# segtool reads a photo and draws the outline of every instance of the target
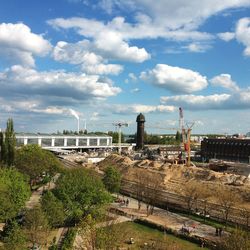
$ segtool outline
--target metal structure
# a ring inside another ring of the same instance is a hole
[[[205,138],[201,143],[201,155],[203,159],[204,160],[208,160],[213,158],[218,159],[231,161],[242,162],[250,162],[250,139],[225,139],[227,138],[219,139],[209,139]]]
[[[114,123],[112,124],[118,128],[118,153],[121,154],[121,131],[122,133],[121,128],[124,127],[128,127],[128,123],[116,122],[118,123]]]
[[[137,117],[136,121],[137,123],[137,132],[136,145],[136,149],[139,150],[143,148],[144,146],[144,128],[145,118],[143,114],[141,112]]]
[[[112,148],[112,137],[110,136],[104,136],[106,135],[101,136],[93,135],[94,136],[86,135],[81,136],[77,135],[60,135],[38,134],[16,134],[16,143],[17,147],[30,144],[35,144],[41,146],[42,148],[51,150],[58,149],[81,149],[108,148]]]
[[[183,144],[184,152],[186,152],[187,156],[187,166],[190,167],[191,163],[191,146],[190,148],[191,135],[192,127],[193,127],[195,123],[193,122],[189,125],[187,122],[186,125],[187,128],[184,127],[184,119],[183,110],[180,106],[179,108],[179,129],[181,132],[182,136],[182,140]]]
[[[183,111],[181,107],[179,107],[179,132],[182,133],[182,131],[184,128],[184,120]]]

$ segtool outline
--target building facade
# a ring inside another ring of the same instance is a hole
[[[201,157],[206,161],[210,159],[218,159],[231,161],[244,162],[250,162],[250,139],[204,139],[201,143]]]

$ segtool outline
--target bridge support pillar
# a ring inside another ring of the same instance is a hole
[[[55,145],[55,138],[52,138],[51,143],[51,147],[54,147]]]
[[[38,145],[41,146],[42,144],[42,138],[38,138]]]
[[[67,138],[64,138],[64,147],[67,147]]]
[[[28,143],[28,138],[24,138],[24,145],[27,145]]]

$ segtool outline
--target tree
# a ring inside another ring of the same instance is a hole
[[[175,137],[176,142],[179,142],[180,144],[182,137],[182,136],[180,132],[178,131],[177,130]]]
[[[5,163],[6,155],[6,148],[5,143],[4,134],[1,130],[0,135],[0,162]]]
[[[42,209],[44,212],[51,226],[56,227],[61,226],[64,222],[66,216],[65,215],[63,204],[59,199],[57,199],[51,191],[47,191],[42,197],[41,202]]]
[[[105,170],[104,173],[103,182],[105,186],[108,191],[114,193],[118,193],[120,189],[121,181],[121,175],[120,171],[116,168],[112,166],[108,166]]]
[[[62,201],[68,219],[75,223],[80,221],[79,220],[89,214],[93,215],[99,212],[99,210],[103,208],[104,205],[111,201],[111,197],[105,188],[100,178],[92,171],[85,169],[73,169],[67,171],[60,176],[57,182],[56,187],[53,192],[58,199]]]
[[[200,208],[202,209],[202,213],[204,217],[204,222],[206,219],[206,215],[208,215],[211,210],[213,206],[210,204],[209,203],[210,197],[211,199],[212,193],[210,189],[209,191],[209,187],[203,184],[198,184],[197,189],[198,187],[199,194],[198,192],[198,197],[200,201]]]
[[[0,135],[0,140],[1,154],[1,158],[0,160],[4,163],[9,166],[11,166],[14,164],[15,150],[15,142],[16,142],[14,130],[13,120],[9,118],[7,121],[7,125],[6,128],[5,133],[1,132]]]
[[[138,209],[139,211],[141,207],[141,203],[143,200],[146,204],[147,208],[147,215],[153,214],[154,210],[155,200],[156,200],[159,193],[160,187],[160,183],[156,177],[154,176],[149,172],[145,173],[145,171],[138,169],[136,172],[136,198],[138,201]]]
[[[3,239],[4,244],[4,248],[7,250],[23,250],[27,249],[27,240],[24,233],[22,229],[15,220],[12,220],[8,225],[6,230],[5,228],[5,235]]]
[[[238,195],[237,195],[233,192],[230,190],[223,188],[221,188],[217,190],[217,200],[222,209],[221,208],[221,213],[224,220],[227,222],[231,211],[235,204],[240,200]]]
[[[33,184],[37,182],[37,181],[44,173],[50,176],[51,176],[57,172],[61,165],[61,164],[57,158],[50,152],[41,148],[40,146],[36,145],[26,145],[21,148],[17,150],[15,160],[15,165],[18,170],[23,173],[29,176],[30,178],[30,183],[31,189]]]
[[[118,132],[109,131],[108,134],[110,136],[112,136],[112,142],[114,143],[118,143],[118,140],[119,136]],[[124,140],[124,135],[125,134],[121,133],[121,141],[123,144]]]
[[[220,250],[246,250],[250,249],[250,234],[247,232],[239,229],[235,229],[230,235],[226,236],[226,237],[218,247],[217,249]]]
[[[241,207],[240,205],[240,214],[242,218],[243,218],[245,222],[245,226],[248,227],[249,227],[250,223],[250,208],[249,210],[248,206],[246,206],[242,205]]]
[[[196,203],[199,196],[199,187],[196,182],[192,181],[188,181],[190,182],[186,182],[184,185],[183,191],[184,199],[186,203],[189,214],[190,213],[194,207],[194,206]]]
[[[30,192],[28,183],[26,178],[20,173],[16,170],[12,168],[0,168],[0,221],[5,221],[10,219],[16,216],[19,211],[25,204],[30,195]]]
[[[36,244],[40,246],[44,246],[47,244],[47,240],[49,233],[49,224],[47,219],[45,215],[40,207],[33,207],[35,208],[26,211],[24,225],[26,236],[28,240],[32,245],[34,247]]]
[[[120,243],[121,242],[128,238],[128,230],[124,230],[124,227],[121,225],[122,223],[117,224],[116,218],[110,219],[103,215],[98,218],[94,218],[90,215],[89,215],[83,219],[79,225],[79,234],[82,238],[82,242],[76,242],[77,246],[77,249],[91,249],[91,250],[98,249],[108,250],[117,249]]]

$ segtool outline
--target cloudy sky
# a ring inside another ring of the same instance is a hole
[[[186,122],[195,121],[194,133],[247,133],[250,129],[250,0],[156,0],[45,0],[41,1],[27,0],[9,0],[0,2],[0,127],[5,127],[6,118],[13,117],[16,131],[49,132],[66,129],[76,130],[78,124],[72,113],[76,112],[80,117],[82,128],[85,120],[89,131],[105,131],[115,129],[112,123],[121,121],[130,123],[130,127],[124,129],[124,133],[135,133],[135,118],[140,111],[145,115],[147,131],[158,133],[174,133],[166,128],[178,128],[178,108],[183,107]]]

